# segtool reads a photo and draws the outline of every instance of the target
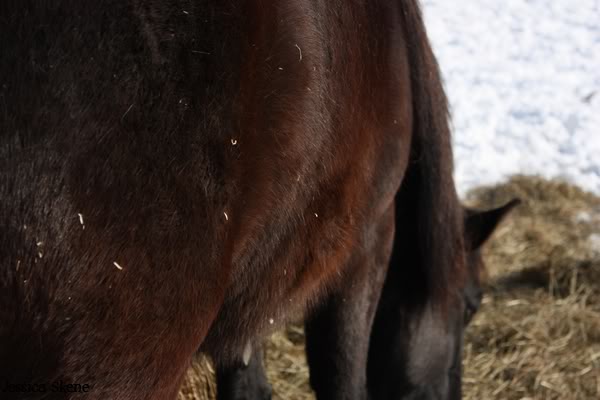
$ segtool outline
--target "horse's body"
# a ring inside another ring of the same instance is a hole
[[[85,399],[173,399],[194,351],[208,352],[220,365],[232,364],[259,335],[320,304],[312,326],[321,331],[308,342],[316,355],[322,347],[328,349],[312,363],[329,369],[331,381],[314,382],[323,397],[365,396],[367,340],[392,249],[399,184],[406,182],[406,212],[420,222],[413,233],[419,268],[408,273],[416,283],[410,287],[416,303],[433,302],[441,313],[451,301],[451,291],[465,284],[462,214],[454,189],[445,97],[415,0],[338,1],[182,0],[154,1],[3,0],[0,8],[0,375],[6,382],[50,384],[57,380],[92,385]],[[45,393],[48,399],[72,398],[74,393]],[[12,393],[15,398],[34,399],[35,393]]]

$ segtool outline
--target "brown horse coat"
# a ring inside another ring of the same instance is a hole
[[[317,304],[325,304],[315,319],[335,357],[339,385],[352,376],[353,394],[363,396],[369,331],[392,249],[396,211],[395,196],[402,182],[410,182],[409,213],[419,222],[413,231],[420,269],[413,272],[415,294],[445,308],[452,288],[464,285],[462,212],[454,190],[446,102],[415,0],[340,1],[278,0],[145,0],[84,2],[73,0],[3,0],[0,9],[0,375],[6,382],[47,384],[59,380],[92,385],[86,399],[173,399],[192,354],[199,348],[224,365],[237,360],[248,342]],[[48,399],[71,398],[73,394],[47,393]],[[35,398],[33,394],[14,393],[15,398]]]

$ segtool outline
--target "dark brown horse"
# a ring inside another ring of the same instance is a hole
[[[321,398],[364,398],[367,391],[367,355],[370,332],[393,246],[407,246],[408,255],[399,255],[402,278],[388,277],[386,287],[399,280],[404,297],[421,308],[432,303],[432,322],[453,311],[455,294],[467,285],[463,213],[454,190],[446,105],[437,67],[425,35],[415,0],[336,1],[278,0],[53,0],[3,0],[0,5],[0,369],[3,399],[173,399],[194,351],[210,354],[221,365],[233,365],[258,336],[311,309],[308,357],[315,368],[327,369],[328,377],[314,373],[313,386]],[[394,235],[395,230],[410,241],[403,244]]]

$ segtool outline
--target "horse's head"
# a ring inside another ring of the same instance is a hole
[[[424,306],[399,306],[398,295],[390,295],[390,291],[383,290],[382,299],[372,334],[369,364],[369,389],[373,399],[438,400],[458,400],[462,398],[461,390],[462,364],[463,332],[480,306],[483,291],[480,277],[484,268],[480,251],[482,246],[490,237],[501,220],[520,201],[514,200],[496,209],[481,212],[470,209],[464,209],[464,247],[459,258],[464,264],[465,278],[455,290],[447,307],[441,310],[434,304],[428,303]]]

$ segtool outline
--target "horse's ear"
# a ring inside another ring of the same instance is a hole
[[[481,247],[490,237],[498,225],[507,214],[515,207],[522,202],[518,199],[513,199],[505,205],[495,209],[484,211],[477,211],[469,209],[465,209],[465,238],[468,250],[475,250]]]

